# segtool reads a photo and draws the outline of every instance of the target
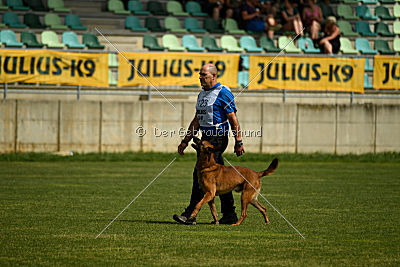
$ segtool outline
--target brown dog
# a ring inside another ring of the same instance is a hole
[[[214,221],[215,224],[218,224],[217,214],[214,201],[216,195],[224,194],[234,190],[238,192],[242,191],[241,200],[242,211],[240,219],[235,225],[240,225],[247,215],[247,208],[249,203],[258,209],[263,215],[265,220],[265,224],[269,224],[269,220],[267,216],[266,209],[258,202],[257,197],[261,187],[261,183],[260,178],[268,175],[274,172],[278,165],[278,159],[275,158],[267,169],[261,172],[257,172],[245,167],[229,167],[216,163],[214,157],[214,146],[207,141],[203,141],[196,137],[193,137],[194,144],[192,145],[198,153],[196,165],[199,179],[199,183],[205,194],[203,198],[196,206],[194,210],[186,222],[189,224],[193,221],[200,209],[205,203],[209,204]]]

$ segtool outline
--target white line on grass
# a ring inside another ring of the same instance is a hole
[[[176,156],[158,175],[138,194],[121,212],[101,231],[95,238],[96,240],[114,221],[133,203],[150,185],[170,166],[176,159]]]
[[[120,50],[103,35],[97,28],[98,27],[93,28],[112,46],[136,71],[153,87],[168,103],[176,110],[176,107],[160,92],[146,76],[141,72],[126,58],[124,54],[122,54]]]
[[[248,89],[248,87],[264,70],[280,55],[284,49],[296,39],[305,29],[306,28],[303,28],[300,33],[299,33],[287,43],[275,57],[269,61],[267,65],[256,75],[253,78],[240,92],[235,95],[233,100],[229,102],[225,107],[226,108],[230,105],[232,101],[238,96],[246,89]]]
[[[229,164],[247,183],[251,185],[258,194],[274,209],[289,225],[304,239],[306,238],[298,231],[296,227],[294,227],[290,221],[285,218],[268,200],[249,182],[236,168],[224,157],[224,158]]]

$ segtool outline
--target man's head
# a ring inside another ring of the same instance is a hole
[[[204,90],[208,90],[217,83],[217,71],[216,67],[212,64],[205,64],[201,69],[199,74],[199,78],[201,85],[202,86]]]

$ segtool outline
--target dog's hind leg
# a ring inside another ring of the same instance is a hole
[[[240,225],[244,220],[247,216],[247,212],[248,204],[250,201],[252,196],[250,195],[254,192],[244,191],[242,192],[241,201],[241,207],[242,209],[241,216],[238,222],[235,224],[233,225]]]
[[[251,202],[251,204],[261,212],[264,217],[265,221],[265,224],[269,224],[269,220],[267,216],[266,208],[260,204],[258,200],[257,201],[257,197],[255,197]]]
[[[214,221],[213,223],[215,224],[219,224],[218,222],[217,213],[214,200],[213,198],[212,200],[208,202],[210,208]]]

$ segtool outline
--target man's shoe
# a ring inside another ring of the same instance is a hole
[[[182,215],[175,214],[174,216],[173,214],[173,219],[177,222],[181,224],[185,224],[187,220],[187,217]]]
[[[234,224],[238,222],[238,219],[236,213],[231,214],[223,215],[223,217],[219,220],[219,224]]]
[[[196,225],[196,218],[188,218],[185,223],[187,225]]]

